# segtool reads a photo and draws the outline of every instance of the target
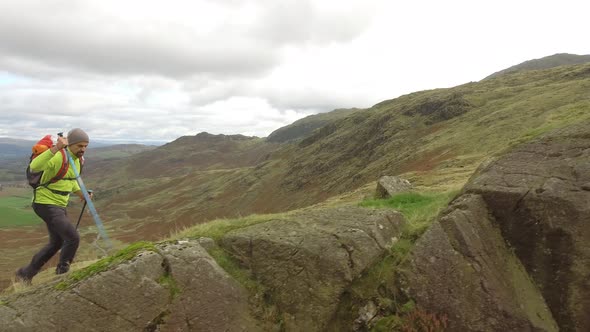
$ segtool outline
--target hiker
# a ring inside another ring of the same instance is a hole
[[[16,280],[30,285],[33,277],[40,271],[44,264],[48,261],[61,249],[59,260],[56,270],[56,274],[62,274],[68,271],[78,248],[80,239],[77,230],[70,221],[67,215],[66,207],[72,192],[85,201],[84,196],[76,180],[74,168],[68,166],[67,171],[63,177],[55,182],[51,182],[63,166],[63,159],[68,153],[72,158],[78,171],[80,168],[80,163],[89,143],[89,137],[81,128],[75,128],[68,133],[66,137],[58,137],[57,143],[33,159],[29,166],[32,172],[43,171],[40,183],[44,184],[34,189],[32,206],[34,211],[46,224],[49,236],[49,243],[33,256],[29,265],[19,268],[16,272]],[[58,153],[61,149],[65,149],[63,153]]]

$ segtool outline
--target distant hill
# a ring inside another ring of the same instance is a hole
[[[122,159],[112,162],[104,162],[104,168],[98,167],[96,174],[105,181],[101,185],[107,184],[108,180],[114,180],[114,184],[121,183],[117,178],[142,179],[154,179],[160,177],[179,177],[193,171],[200,171],[234,169],[254,166],[266,158],[273,151],[277,149],[278,144],[266,142],[262,138],[239,135],[216,135],[203,132],[193,136],[183,136],[165,145],[138,153],[128,159]]]
[[[357,108],[353,108],[351,109],[338,109],[330,112],[311,115],[301,119],[287,126],[278,129],[274,131],[267,137],[267,141],[281,143],[299,140],[308,136],[315,130],[322,127],[328,123],[346,117],[355,112],[361,110]]]
[[[11,182],[25,180],[25,171],[28,160],[31,153],[31,148],[36,142],[32,141],[0,137],[0,182]]]
[[[89,148],[86,153],[86,156],[99,159],[109,159],[122,158],[130,156],[139,153],[152,150],[156,148],[156,146],[137,144],[118,144],[109,146],[94,148]]]
[[[35,141],[31,140],[16,139],[5,137],[0,137],[0,144],[7,145],[12,145],[22,147],[29,147],[29,150],[31,145],[35,143]]]
[[[0,159],[21,158],[24,156],[30,156],[32,147],[38,141],[30,140],[15,139],[4,137],[0,137]],[[137,153],[146,149],[151,149],[156,147],[139,144],[113,144],[97,141],[93,141],[90,147],[89,152],[94,155],[103,155],[105,156],[110,153],[116,153],[120,155]]]
[[[579,55],[563,53],[556,54],[538,59],[533,59],[497,72],[485,78],[486,79],[493,78],[505,74],[520,71],[548,69],[564,65],[569,65],[580,64],[590,62],[590,55]]]
[[[0,182],[4,182],[25,181],[25,170],[31,154],[31,148],[37,141],[32,141],[6,138],[0,138]],[[90,169],[103,165],[105,160],[110,161],[127,157],[138,153],[155,149],[157,147],[138,144],[125,144],[104,146],[104,143],[97,143],[100,147],[92,147],[87,150],[86,157],[92,161]]]
[[[0,137],[0,159],[19,157],[26,155],[30,155],[31,151],[31,147],[35,144],[35,141],[32,141]]]

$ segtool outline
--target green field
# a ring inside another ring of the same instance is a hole
[[[31,225],[37,225],[42,222],[33,211],[31,207],[31,197],[17,196],[4,196],[0,198],[0,228]]]

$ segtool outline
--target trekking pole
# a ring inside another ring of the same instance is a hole
[[[88,202],[84,201],[83,207],[81,211],[76,225],[76,228],[77,230],[80,223],[82,217],[87,204],[87,203]],[[92,190],[89,190],[90,193],[92,193]]]
[[[69,152],[66,151],[66,154],[69,160],[70,165],[74,171],[76,180],[78,183],[85,199],[85,203],[87,204],[92,216],[94,220],[100,235],[107,244],[107,249],[111,249],[112,245],[101,220],[95,208],[93,203],[90,198],[89,193],[86,189],[86,187],[75,165],[75,163]],[[57,136],[63,137],[63,133],[58,133]]]

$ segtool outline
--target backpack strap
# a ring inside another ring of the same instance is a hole
[[[48,184],[50,183],[54,183],[62,179],[63,179],[69,168],[69,162],[65,152],[63,148],[60,151],[62,155],[62,164],[59,170],[55,176],[50,180]]]
[[[75,178],[63,178],[67,172],[69,168],[69,161],[63,148],[60,151],[62,155],[62,164],[56,175],[51,179],[47,183],[41,184],[36,188],[44,187],[54,193],[64,196],[69,196],[70,192],[61,191],[50,188],[49,189],[49,185],[63,179],[71,180],[75,180]],[[36,189],[35,192],[36,194]]]
[[[80,165],[79,174],[81,174],[83,169],[84,163],[84,157],[80,157],[79,159],[80,161]],[[63,177],[63,178],[60,179],[65,180],[74,180],[78,179],[76,177],[68,178]]]

